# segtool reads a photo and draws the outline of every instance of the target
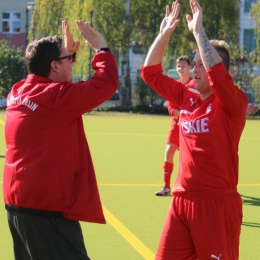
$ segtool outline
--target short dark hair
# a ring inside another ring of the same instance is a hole
[[[51,69],[51,62],[58,59],[60,57],[62,44],[62,38],[56,35],[52,36],[50,36],[38,39],[35,40],[28,45],[26,49],[25,56],[25,60],[27,69],[30,74],[35,74],[39,76],[48,77],[50,73]]]
[[[185,55],[183,56],[181,56],[176,59],[176,64],[181,61],[183,60],[187,62],[189,66],[190,64],[191,66],[191,61],[189,57]]]

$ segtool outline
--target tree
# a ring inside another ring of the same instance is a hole
[[[87,80],[87,72],[88,66],[86,66],[86,58],[89,53],[89,48],[86,47],[82,41],[82,37],[81,37],[76,29],[75,24],[75,20],[79,19],[79,17],[88,17],[87,14],[88,10],[86,7],[86,1],[82,0],[57,0],[53,1],[45,0],[35,0],[36,5],[33,14],[30,31],[29,32],[29,42],[30,42],[37,38],[45,37],[51,35],[58,35],[62,36],[62,31],[61,24],[62,20],[66,20],[70,25],[70,29],[73,35],[75,40],[81,39],[81,47],[77,55],[77,61],[74,66],[73,73],[73,77],[78,79]],[[82,18],[83,21],[87,19]]]
[[[122,97],[122,104],[125,106],[131,106],[131,81],[129,63],[129,48],[132,46],[135,51],[143,54],[147,53],[151,45],[159,31],[160,24],[165,14],[165,8],[169,1],[165,0],[120,0],[122,1],[102,0],[35,0],[36,4],[30,31],[29,36],[30,41],[38,37],[46,36],[54,34],[62,35],[61,26],[61,22],[64,18],[70,24],[70,28],[75,40],[81,40],[81,46],[77,55],[77,61],[74,66],[73,73],[74,78],[85,80],[89,78],[89,73],[85,73],[91,71],[90,62],[94,53],[84,44],[84,41],[74,26],[75,20],[79,19],[90,22],[93,18],[92,24],[94,28],[101,32],[104,36],[108,43],[109,48],[113,51],[117,58],[119,68],[122,73],[120,80]],[[203,9],[205,30],[209,38],[217,38],[226,40],[230,44],[232,51],[239,53],[237,50],[238,41],[237,28],[237,23],[239,12],[239,0],[199,0]],[[192,56],[195,45],[195,41],[192,34],[187,28],[186,15],[191,12],[188,0],[186,1],[181,1],[180,23],[170,40],[165,53],[165,57],[163,66],[168,70],[171,66],[171,61],[176,59],[179,55],[187,55]]]
[[[5,40],[1,40],[0,43],[0,98],[6,97],[14,83],[18,82],[19,81],[25,77],[24,51],[20,48],[16,49],[14,47],[10,47],[8,46],[8,42]]]
[[[231,47],[233,50],[233,46],[237,46],[238,40],[237,29],[236,25],[239,17],[239,9],[238,0],[211,0],[213,1],[205,0],[199,0],[203,10],[203,22],[207,36],[211,39],[224,39]],[[135,29],[138,25],[143,27],[143,48],[144,52],[147,52],[159,30],[160,24],[165,14],[165,6],[170,3],[165,0],[152,0],[148,1],[144,0],[132,0],[132,5],[131,9],[132,17],[133,28],[132,35],[134,39],[136,34]],[[181,55],[192,55],[194,49],[196,45],[194,37],[187,28],[186,15],[191,13],[189,1],[181,1],[181,8],[179,17],[180,22],[169,41],[165,55],[166,61],[165,67],[169,68],[172,57],[176,58]]]
[[[124,15],[124,8],[123,1],[117,1],[87,0],[57,0],[53,1],[45,0],[35,0],[35,8],[32,19],[32,22],[29,34],[29,42],[36,38],[57,34],[62,36],[61,23],[62,20],[66,20],[70,26],[71,33],[73,34],[75,40],[81,40],[81,46],[77,54],[77,61],[74,66],[73,73],[73,77],[78,79],[87,80],[90,76],[86,73],[91,65],[91,59],[94,54],[84,42],[84,40],[75,27],[75,21],[79,19],[90,23],[92,19],[92,26],[103,34],[108,43],[108,45],[115,54],[117,55],[119,49],[122,48],[122,42],[124,47],[125,45],[123,38],[123,28],[122,23]]]
[[[147,53],[155,38],[158,34],[161,22],[165,15],[165,7],[170,3],[165,0],[131,0],[131,39],[135,44],[134,49],[138,49],[139,52]],[[230,44],[232,52],[238,44],[237,26],[236,26],[239,15],[239,0],[211,0],[200,0],[200,3],[203,9],[203,23],[207,34],[210,39],[224,39]],[[178,56],[184,55],[193,56],[194,51],[196,44],[192,33],[188,29],[186,19],[186,14],[192,14],[188,0],[186,1],[180,1],[181,7],[179,16],[180,22],[170,39],[166,49],[163,62],[163,66],[166,71],[173,66],[172,63]],[[153,113],[153,105],[154,93],[151,89],[151,113]]]

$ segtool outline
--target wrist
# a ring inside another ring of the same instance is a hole
[[[163,33],[159,33],[158,38],[159,41],[168,43],[170,36],[170,35]]]
[[[194,36],[199,36],[201,34],[205,33],[203,27],[201,27],[201,28],[195,31],[193,31]]]
[[[112,51],[110,49],[106,47],[103,47],[99,49],[98,48],[97,53],[98,53],[102,51],[108,52]]]

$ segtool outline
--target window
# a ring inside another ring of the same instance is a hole
[[[2,15],[2,32],[9,33],[18,33],[20,32],[21,24],[20,17],[20,13],[14,12],[3,12]]]
[[[249,53],[253,50],[256,49],[256,36],[254,30],[255,29],[244,29],[244,45],[246,49],[247,53]]]
[[[244,12],[247,13],[249,12],[252,6],[252,5],[256,3],[256,0],[244,0]]]

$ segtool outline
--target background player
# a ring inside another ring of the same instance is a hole
[[[172,172],[174,167],[174,157],[175,153],[179,148],[179,109],[170,102],[166,101],[167,103],[169,115],[172,116],[172,119],[166,142],[166,146],[165,155],[163,166],[163,173],[164,187],[160,190],[155,193],[155,195],[160,196],[171,196],[171,189],[170,185]],[[189,83],[192,78],[190,75],[190,71],[192,67],[191,62],[188,56],[181,56],[176,59],[176,70],[180,78],[178,81],[184,84]]]
[[[259,109],[258,104],[256,103],[248,103],[248,105],[246,113],[248,115],[254,115]],[[235,66],[235,64],[233,60],[231,60],[230,64],[229,73],[232,77],[234,79],[236,75]]]

